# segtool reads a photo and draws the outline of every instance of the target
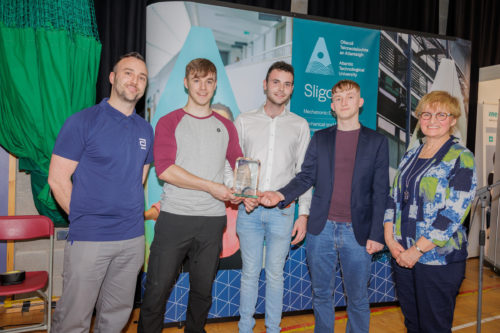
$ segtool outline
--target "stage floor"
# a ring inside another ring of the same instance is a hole
[[[453,327],[453,332],[468,333],[476,332],[476,314],[478,282],[478,259],[471,259],[467,261],[466,278],[462,285],[455,312]],[[488,266],[483,269],[483,291],[482,332],[500,332],[500,276],[494,273]],[[388,306],[373,306],[370,328],[370,332],[399,333],[405,331],[401,309],[396,305]],[[310,314],[301,314],[303,315],[285,316],[282,321],[282,331],[287,333],[296,332],[312,333],[314,329],[314,316]],[[6,313],[0,308],[0,327],[17,323],[31,323],[41,320],[41,310],[32,310],[28,312]],[[233,333],[238,331],[237,322],[212,323],[206,325],[206,333]],[[346,324],[346,311],[336,311],[335,331],[344,333]],[[139,310],[135,309],[124,333],[136,332]],[[265,333],[264,319],[258,319],[254,332]],[[183,332],[176,327],[164,328],[163,333],[176,333]]]

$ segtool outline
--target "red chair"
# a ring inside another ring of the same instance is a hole
[[[35,292],[44,300],[44,322],[39,324],[9,329],[1,330],[1,332],[26,332],[45,329],[50,333],[51,323],[51,309],[52,291],[53,269],[54,231],[54,227],[52,222],[48,217],[37,215],[35,216],[0,216],[0,240],[26,240],[40,238],[50,238],[49,271],[36,271],[26,272],[26,278],[21,284],[5,286],[0,286],[0,296],[8,296]],[[42,291],[47,285],[47,292]]]

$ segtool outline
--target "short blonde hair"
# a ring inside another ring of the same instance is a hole
[[[332,88],[332,97],[338,90],[338,92],[342,92],[348,90],[354,89],[358,92],[360,92],[360,88],[359,84],[354,81],[350,80],[339,80]]]
[[[415,111],[418,118],[425,108],[429,108],[434,110],[439,108],[443,108],[447,110],[454,118],[459,118],[461,115],[459,100],[445,91],[433,91],[423,96],[419,102]]]
[[[461,112],[459,100],[455,97],[445,91],[432,91],[422,97],[417,106],[415,110],[415,114],[419,119],[421,114],[425,109],[429,108],[433,110],[441,109],[445,109],[453,118],[457,119],[461,116]],[[454,132],[456,124],[450,128],[450,134]]]

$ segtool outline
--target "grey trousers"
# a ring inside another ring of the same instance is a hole
[[[94,326],[94,333],[119,333],[127,323],[132,309],[137,277],[143,264],[145,247],[144,235],[133,239],[121,241],[94,242],[84,241],[69,241],[65,244],[63,275],[63,290],[61,298],[58,302],[53,316],[52,333],[78,333],[89,332],[93,310],[96,306],[97,313]]]

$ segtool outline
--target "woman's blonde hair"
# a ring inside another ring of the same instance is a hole
[[[417,106],[415,112],[416,115],[419,119],[419,126],[420,124],[420,115],[425,109],[429,108],[433,110],[444,109],[445,112],[449,112],[453,118],[458,119],[461,115],[461,111],[460,107],[459,100],[445,91],[432,91],[422,97]],[[454,132],[456,124],[450,128],[450,134]]]

